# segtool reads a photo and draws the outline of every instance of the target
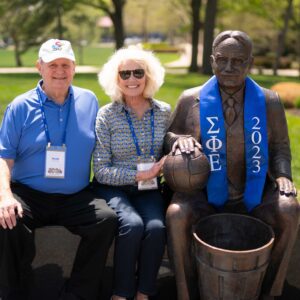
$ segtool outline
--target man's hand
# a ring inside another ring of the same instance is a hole
[[[195,148],[197,148],[201,151],[202,151],[202,147],[195,138],[191,137],[179,137],[173,145],[172,148],[172,154],[175,154],[176,149],[179,148],[182,153],[186,153],[188,154],[192,152],[194,152]]]
[[[10,187],[11,175],[11,171],[14,164],[14,160],[10,159],[6,159],[0,158],[0,227],[7,229],[7,227],[12,230],[16,225],[16,215],[22,218],[23,214],[23,210],[21,204],[15,199],[13,195]]]
[[[284,195],[288,197],[291,196],[295,196],[297,195],[297,191],[295,186],[294,185],[292,181],[285,177],[280,177],[276,179],[276,181],[279,191],[281,195]]]
[[[16,216],[20,217],[21,219],[23,216],[23,209],[20,203],[16,199],[11,196],[6,196],[8,197],[2,197],[2,199],[0,202],[0,226],[5,229],[10,228],[8,229],[13,229],[16,225]]]

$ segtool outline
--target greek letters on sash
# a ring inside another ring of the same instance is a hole
[[[226,156],[226,134],[222,106],[222,102],[219,90],[217,78],[214,75],[210,80],[203,85],[200,94],[200,110],[201,140],[204,152],[210,161],[211,171],[207,186],[208,202],[220,208],[225,204],[228,199],[227,165]],[[256,206],[260,205],[268,166],[268,146],[267,133],[265,96],[262,90],[254,81],[247,77],[246,80],[244,106],[244,131],[246,164],[246,182],[244,194],[244,200],[246,207],[249,212]]]

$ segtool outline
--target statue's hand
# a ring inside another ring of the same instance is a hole
[[[197,148],[201,151],[202,151],[202,147],[200,144],[195,138],[191,137],[179,137],[173,145],[172,148],[172,154],[174,154],[176,150],[177,149],[179,148],[182,153],[186,153],[188,154],[195,151],[193,150],[196,148]]]
[[[291,196],[295,196],[297,195],[297,191],[295,186],[294,185],[292,181],[285,177],[280,177],[276,179],[276,181],[279,191],[281,195],[284,195],[288,197]]]

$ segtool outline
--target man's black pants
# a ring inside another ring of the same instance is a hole
[[[33,261],[35,253],[34,240],[34,229],[48,225],[53,225],[64,226],[73,233],[81,237],[70,278],[66,287],[66,291],[75,295],[80,299],[91,300],[97,299],[98,293],[109,248],[116,232],[117,224],[117,218],[114,212],[109,208],[104,200],[95,198],[91,187],[88,187],[81,191],[72,195],[56,194],[50,194],[31,189],[23,185],[13,182],[11,187],[15,197],[22,205],[24,211],[23,218],[17,220],[17,226],[12,230],[0,228],[0,290],[5,292],[8,299],[20,299],[16,296],[22,294],[21,299],[25,299],[25,291],[28,286],[28,280],[31,269],[31,262]]]

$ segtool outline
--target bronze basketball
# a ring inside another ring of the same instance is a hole
[[[178,148],[173,156],[172,152],[168,155],[164,163],[163,170],[164,177],[167,183],[172,190],[179,192],[190,193],[196,190],[199,190],[204,188],[207,182],[210,172],[210,166],[207,158],[204,153],[197,148],[196,147],[194,152],[189,154],[181,153]]]

